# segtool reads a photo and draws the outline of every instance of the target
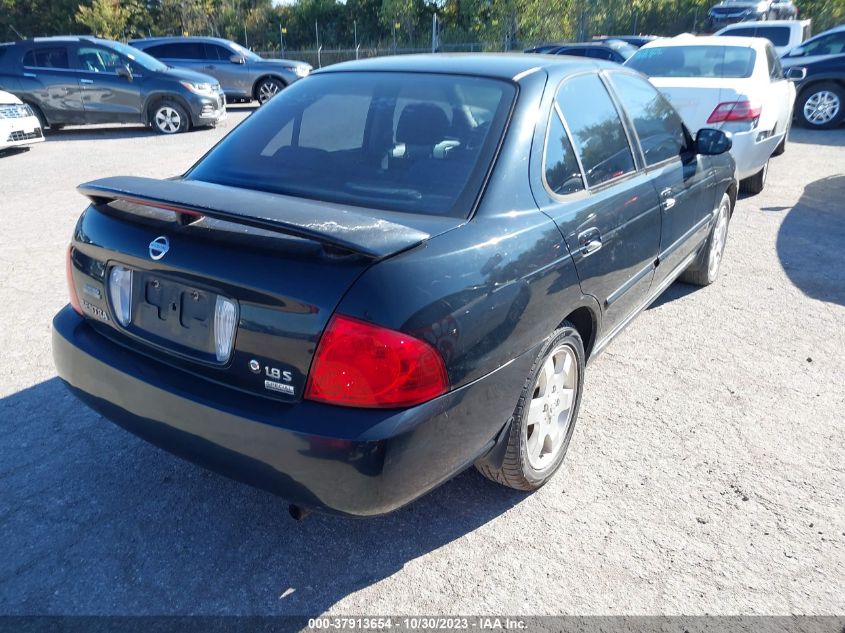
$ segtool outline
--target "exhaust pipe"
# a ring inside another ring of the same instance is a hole
[[[309,516],[313,511],[309,509],[295,504],[290,504],[288,508],[289,513],[292,518],[297,521],[302,521]]]

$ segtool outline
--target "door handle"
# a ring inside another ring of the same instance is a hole
[[[676,199],[673,197],[671,189],[667,188],[660,192],[660,203],[661,207],[664,211],[668,211],[672,209],[676,204]]]
[[[23,77],[36,79],[36,74],[27,72],[23,72]]]
[[[83,84],[92,84],[94,83],[93,80],[89,79],[80,79],[80,83]]]
[[[602,241],[599,229],[591,228],[578,235],[579,249],[583,255],[587,256],[601,249],[602,245]]]
[[[203,67],[205,68],[203,69],[213,70],[217,67],[213,65],[207,65]]]

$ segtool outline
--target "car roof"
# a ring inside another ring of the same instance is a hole
[[[666,38],[650,42],[641,47],[640,50],[664,47],[699,46],[720,46],[718,47],[730,46],[743,47],[757,49],[764,49],[768,42],[765,38],[730,36],[698,36],[686,33],[670,38]]]
[[[156,36],[158,37],[153,37],[134,39],[130,40],[130,44],[149,43],[162,43],[164,42],[173,43],[185,41],[210,42],[222,44],[229,44],[233,43],[229,40],[222,38],[207,36]]]
[[[727,25],[719,31],[732,30],[740,28],[764,28],[772,26],[790,26],[795,25],[803,27],[811,23],[813,21],[809,19],[803,19],[799,20],[772,20],[762,21],[740,22]]]
[[[459,74],[514,80],[541,70],[551,71],[574,72],[579,70],[605,68],[619,68],[617,64],[600,60],[539,54],[509,53],[437,53],[429,54],[388,56],[334,64],[316,71],[315,74],[349,71],[386,71],[397,72]]]

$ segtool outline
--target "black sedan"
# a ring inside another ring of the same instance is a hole
[[[845,120],[845,53],[826,57],[802,64],[800,60],[793,61],[786,57],[787,74],[796,78],[796,100],[795,115],[801,125],[811,129],[829,129],[837,127]]]
[[[671,106],[639,73],[606,62],[531,56],[441,55],[384,58],[331,66],[291,86],[246,120],[187,172],[176,180],[112,177],[79,186],[91,202],[78,221],[66,260],[71,302],[53,320],[53,352],[59,376],[81,400],[120,426],[184,458],[281,495],[299,507],[363,516],[388,512],[418,497],[473,464],[496,482],[522,490],[538,489],[558,470],[569,445],[580,406],[586,365],[676,278],[707,285],[718,275],[737,189],[728,135],[712,129],[690,135]]]

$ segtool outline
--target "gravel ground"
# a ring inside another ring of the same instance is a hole
[[[0,614],[443,614],[844,614],[845,609],[845,205],[845,130],[821,133],[793,130],[787,154],[773,160],[766,192],[737,204],[720,281],[704,290],[677,283],[590,367],[578,426],[564,466],[550,484],[532,496],[505,490],[470,470],[410,506],[387,517],[362,521],[315,515],[300,524],[290,520],[282,500],[199,469],[142,442],[89,411],[66,393],[54,373],[50,349],[50,318],[66,301],[64,253],[73,225],[85,202],[73,189],[79,182],[110,175],[170,176],[184,170],[226,132],[226,128],[172,137],[156,136],[140,128],[67,129],[28,152],[0,157],[3,231],[0,240]],[[237,109],[229,119],[229,130],[246,115]]]

